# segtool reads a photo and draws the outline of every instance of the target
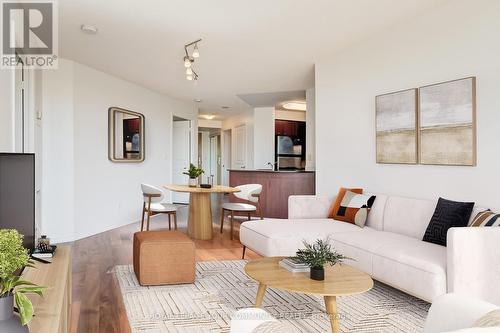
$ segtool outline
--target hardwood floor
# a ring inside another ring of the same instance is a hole
[[[116,279],[111,271],[115,265],[132,264],[132,245],[133,233],[140,230],[140,221],[126,226],[83,239],[77,241],[71,244],[73,253],[73,293],[71,329],[72,333],[78,332],[85,333],[103,332],[110,333],[115,332],[126,333],[130,331],[126,314],[122,299]],[[235,239],[231,241],[229,231],[229,223],[225,223],[224,233],[220,235],[220,208],[221,196],[213,196],[212,207],[214,226],[214,239],[206,241],[195,241],[196,247],[196,259],[200,261],[234,259],[241,259],[242,247],[238,240],[239,230],[239,222],[235,226]],[[180,206],[178,213],[178,230],[186,232],[188,206]],[[168,221],[166,216],[158,215],[151,220],[151,230],[159,230],[168,228]],[[255,253],[247,249],[245,259],[251,259],[260,257]],[[138,210],[138,218],[140,215],[140,204]]]

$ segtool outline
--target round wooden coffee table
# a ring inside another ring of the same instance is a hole
[[[325,266],[325,281],[316,281],[309,278],[309,273],[293,273],[279,266],[279,262],[284,257],[272,257],[249,261],[245,267],[245,271],[250,277],[259,282],[255,305],[257,307],[261,307],[264,296],[267,287],[275,288],[293,292],[323,296],[326,310],[330,318],[332,332],[339,333],[339,323],[336,306],[336,296],[346,296],[358,294],[368,291],[373,287],[373,281],[369,275],[353,267],[346,265]]]
[[[240,192],[238,188],[217,185],[207,189],[199,187],[191,187],[187,185],[165,185],[164,187],[172,191],[190,193],[189,205],[188,228],[188,235],[192,238],[202,240],[208,240],[212,239],[212,222],[211,199],[210,197],[211,193],[231,193]]]

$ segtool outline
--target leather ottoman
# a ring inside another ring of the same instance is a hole
[[[134,234],[133,251],[133,261],[134,271],[141,286],[156,285],[191,283],[195,281],[195,246],[192,240],[186,235],[177,231],[143,231]]]

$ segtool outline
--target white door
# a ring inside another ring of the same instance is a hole
[[[231,169],[231,130],[224,130],[222,136],[222,155],[221,153],[222,161],[221,169],[222,179],[222,185],[229,186],[229,169]]]
[[[182,174],[188,169],[190,163],[191,131],[191,126],[190,121],[186,120],[181,121],[174,121],[173,124],[172,156],[173,163],[172,172],[172,182],[175,184],[188,184],[188,176]],[[189,193],[172,192],[172,201],[175,203],[189,203]]]
[[[216,136],[212,136],[214,137],[210,137],[210,175],[207,176],[213,176],[213,181],[214,185],[219,184],[218,179],[218,157],[217,141],[218,137]]]
[[[242,125],[235,128],[233,132],[233,149],[232,154],[233,158],[232,163],[232,169],[246,169],[247,160],[246,156],[247,154],[246,125]]]

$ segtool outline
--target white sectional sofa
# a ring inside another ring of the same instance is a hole
[[[448,247],[421,241],[436,206],[437,201],[406,198],[375,193],[377,197],[369,214],[366,226],[362,229],[355,225],[326,218],[330,206],[334,198],[314,196],[290,196],[289,201],[289,220],[269,219],[244,222],[240,229],[240,240],[243,245],[264,256],[293,256],[302,245],[303,239],[310,242],[329,236],[336,250],[345,255],[357,259],[346,263],[369,274],[375,279],[429,302],[448,292],[462,293],[500,305],[500,255],[500,228],[451,228],[448,233]],[[484,208],[476,205],[471,218]]]

